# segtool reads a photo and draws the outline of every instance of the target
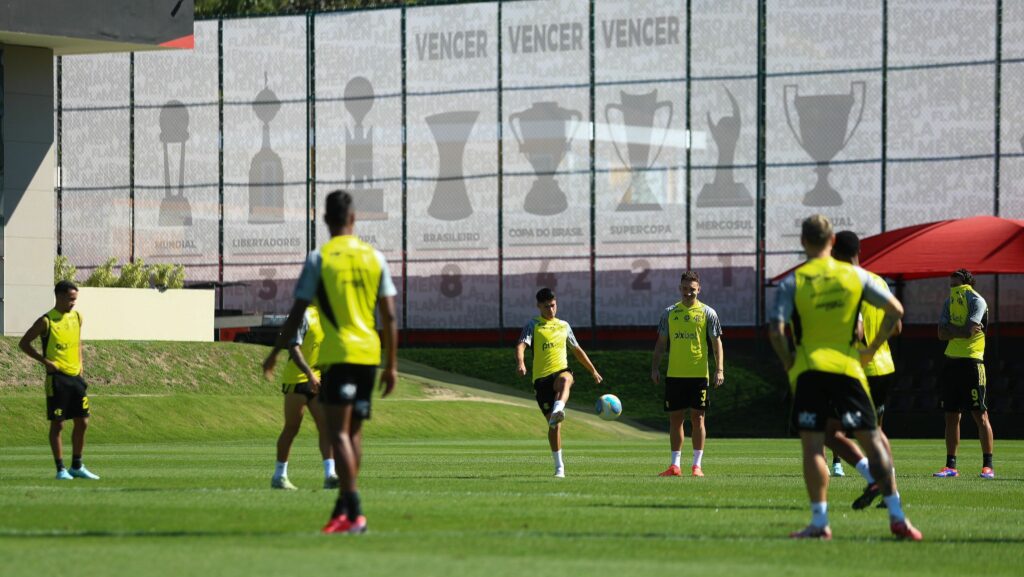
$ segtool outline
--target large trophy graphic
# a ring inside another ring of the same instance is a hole
[[[546,216],[562,213],[568,206],[566,195],[559,185],[554,175],[566,154],[575,133],[581,123],[583,115],[578,111],[561,108],[556,102],[536,102],[528,109],[509,115],[509,124],[519,144],[520,151],[530,162],[536,177],[524,201],[524,209],[530,214]],[[567,130],[570,121],[573,128]]]
[[[358,216],[362,220],[387,220],[387,215],[384,210],[383,189],[369,186],[373,181],[373,128],[364,128],[364,120],[374,103],[374,90],[368,79],[362,76],[353,78],[347,83],[344,94],[346,109],[356,122],[352,132],[346,126],[346,148],[345,161],[346,179]]]
[[[800,96],[797,85],[785,85],[783,97],[787,124],[797,142],[817,164],[814,170],[817,174],[817,180],[813,188],[806,193],[803,200],[803,205],[814,207],[838,206],[843,203],[842,196],[828,183],[829,164],[848,143],[856,131],[864,112],[866,85],[864,81],[853,81],[849,94],[827,94]],[[848,129],[848,123],[858,87],[860,95],[860,108],[852,129]],[[799,117],[800,134],[794,129],[790,113],[790,89],[794,93],[793,102]]]
[[[644,172],[655,163],[664,145],[673,116],[673,104],[669,101],[657,101],[657,89],[643,94],[631,94],[620,90],[620,103],[609,103],[605,109],[605,119],[609,126],[621,124],[624,129],[627,155],[623,157],[622,150],[613,133],[612,142],[618,156],[630,173],[630,183],[617,207],[616,211],[661,211],[661,205],[651,190]],[[650,153],[651,145],[651,135],[657,113],[666,108],[668,112],[660,142],[652,158]],[[613,110],[618,111],[621,121],[614,124],[610,116]]]
[[[254,113],[262,123],[262,144],[260,149],[251,161],[249,176],[249,211],[248,222],[252,224],[278,224],[284,222],[284,213],[283,166],[279,155],[270,148],[270,123],[279,111],[281,104],[275,93],[268,88],[265,73],[265,86],[258,94],[253,104]]]
[[[736,182],[733,175],[733,167],[736,149],[742,126],[742,119],[737,101],[729,90],[724,88],[732,104],[732,115],[720,118],[717,123],[713,122],[709,111],[707,115],[707,123],[718,150],[717,168],[713,182],[704,184],[696,200],[697,207],[740,207],[753,205],[753,199],[745,184]]]
[[[428,214],[435,219],[450,221],[462,220],[470,216],[473,211],[466,188],[463,176],[463,155],[474,126],[479,115],[479,111],[452,111],[428,116],[425,120],[432,134],[438,149],[438,178],[432,199],[428,208]]]
[[[184,104],[176,100],[171,100],[161,108],[159,116],[160,136],[163,152],[164,178],[164,196],[161,201],[158,218],[158,226],[192,226],[192,213],[189,201],[184,195],[184,183],[186,143],[189,138],[189,113]],[[178,148],[177,181],[176,187],[171,183],[171,149],[175,144]],[[177,188],[177,195],[172,192],[172,188]]]

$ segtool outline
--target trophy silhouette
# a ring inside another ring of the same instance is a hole
[[[784,85],[784,106],[787,124],[797,142],[817,164],[814,170],[817,174],[817,180],[813,188],[804,195],[803,204],[811,207],[838,206],[843,203],[842,196],[828,183],[829,164],[848,143],[856,131],[863,114],[866,91],[865,81],[853,81],[849,94],[828,94],[800,96],[797,85]],[[847,128],[851,111],[855,101],[855,90],[858,86],[860,93],[860,109],[852,129]],[[798,135],[791,120],[789,98],[790,88],[794,94],[793,103],[799,116],[800,135]]]
[[[479,115],[479,111],[453,111],[429,116],[425,118],[438,149],[438,178],[432,199],[428,208],[428,214],[435,219],[453,221],[465,219],[472,214],[473,209],[469,200],[463,176],[463,155],[470,135]]]
[[[361,220],[387,220],[387,215],[384,210],[383,189],[369,186],[373,181],[373,128],[365,129],[363,123],[374,102],[374,90],[368,79],[362,76],[353,78],[347,83],[344,94],[346,109],[356,122],[352,132],[346,126],[346,153],[345,158],[346,180],[354,202],[356,212]]]
[[[192,217],[190,203],[183,193],[185,166],[185,155],[186,143],[188,139],[189,113],[184,104],[176,100],[171,100],[162,107],[159,115],[160,135],[163,150],[164,182],[165,195],[161,201],[158,218],[158,226],[192,226]],[[170,173],[170,157],[169,150],[173,144],[178,146],[178,163],[177,194],[173,194]]]
[[[732,115],[720,118],[717,124],[711,120],[710,112],[707,113],[707,123],[718,150],[717,168],[713,182],[704,184],[696,200],[697,207],[738,207],[753,205],[753,198],[745,185],[734,180],[733,169],[736,148],[742,128],[742,119],[737,101],[729,90],[724,88],[732,104]]]
[[[628,153],[624,157],[618,143],[613,136],[611,140],[618,156],[630,173],[630,183],[617,207],[616,211],[654,211],[661,210],[661,206],[651,190],[644,172],[655,163],[664,145],[673,114],[673,104],[669,101],[657,101],[657,89],[643,94],[631,94],[620,90],[620,103],[608,103],[605,109],[605,118],[610,127],[613,123],[611,119],[611,110],[617,110],[621,116],[622,124],[625,129],[625,142]],[[668,115],[661,140],[653,156],[650,155],[652,131],[656,114],[667,107]]]
[[[536,215],[556,215],[567,209],[567,198],[554,176],[567,151],[575,133],[582,120],[582,112],[560,108],[556,102],[536,102],[528,109],[510,115],[509,124],[519,144],[520,151],[530,162],[536,177],[524,201],[524,209],[529,213]],[[572,130],[567,130],[567,125],[571,120],[573,124]]]
[[[279,111],[281,105],[274,92],[267,87],[267,76],[265,72],[265,86],[258,94],[253,104],[255,114],[263,124],[262,131],[262,144],[260,149],[251,161],[249,176],[249,211],[248,222],[252,224],[276,224],[284,222],[283,166],[279,155],[270,148],[270,123]]]

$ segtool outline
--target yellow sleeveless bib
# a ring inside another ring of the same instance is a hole
[[[696,378],[709,376],[706,337],[707,318],[704,313],[705,305],[697,300],[690,308],[678,302],[668,316],[669,340],[669,360],[667,376],[675,378]]]
[[[80,344],[81,318],[79,312],[73,310],[68,313],[62,313],[53,308],[44,316],[47,324],[47,329],[42,336],[42,341],[45,358],[54,363],[59,371],[70,376],[78,376],[81,372]]]
[[[985,347],[985,336],[983,330],[969,338],[954,338],[948,342],[945,352],[946,356],[956,358],[968,358],[983,360]],[[969,313],[968,300],[968,293],[974,293],[973,288],[969,285],[964,284],[956,287],[952,287],[949,302],[949,316],[951,325],[962,327],[966,325]]]
[[[555,318],[546,321],[543,317],[536,317],[532,345],[533,352],[532,379],[536,380],[542,378],[562,369],[568,368],[566,343],[568,338],[569,326],[566,322]]]
[[[318,312],[315,306],[308,306],[306,312],[307,330],[300,346],[300,350],[304,359],[311,369],[315,376],[319,379],[321,374],[318,365],[320,348],[325,335],[320,321]],[[305,373],[301,371],[294,361],[289,360],[282,373],[282,383],[287,384],[296,384],[310,381]]]
[[[882,376],[895,372],[893,357],[887,340],[879,347],[873,359],[863,368],[867,376]],[[879,331],[884,315],[884,310],[865,302],[861,305],[861,312],[863,319],[864,336],[866,343],[871,343]],[[868,271],[868,275],[876,286],[886,286],[884,280],[879,276]]]
[[[324,329],[324,339],[321,347],[319,361],[321,366],[341,364],[379,365],[381,360],[381,345],[375,322],[375,313],[382,274],[382,268],[372,247],[354,236],[337,236],[328,241],[321,249],[321,280],[316,299]]]

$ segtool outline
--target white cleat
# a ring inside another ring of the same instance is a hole
[[[554,428],[565,419],[565,415],[564,411],[556,411],[551,414],[549,420],[549,427]]]
[[[844,477],[845,473],[843,467],[841,463],[834,463],[832,466],[831,476],[836,477]]]
[[[565,478],[565,474],[564,469],[556,469],[556,470],[553,476],[555,478]]]
[[[292,491],[297,490],[297,487],[291,483],[287,476],[282,476],[278,477],[272,477],[271,484],[271,489],[279,489]]]

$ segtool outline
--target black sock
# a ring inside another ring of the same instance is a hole
[[[992,468],[993,457],[992,453],[983,453],[983,467]]]
[[[331,518],[335,518],[346,513],[346,502],[343,497],[339,497],[336,501],[333,511],[332,510]]]
[[[76,455],[78,456],[73,456],[72,463],[72,468],[77,470],[81,468],[82,466],[82,459],[81,455]]]
[[[65,465],[64,464],[63,459],[57,458],[59,459],[55,459],[55,465],[58,472],[59,472],[65,469]]]
[[[946,467],[948,468],[955,469],[957,465],[956,464],[956,456],[954,455],[947,455],[946,462]]]
[[[837,456],[834,456],[832,462],[833,466],[841,463],[841,459]]]
[[[348,516],[351,521],[355,521],[358,517],[362,515],[359,495],[357,491],[345,493],[344,498],[346,502],[346,507]]]

